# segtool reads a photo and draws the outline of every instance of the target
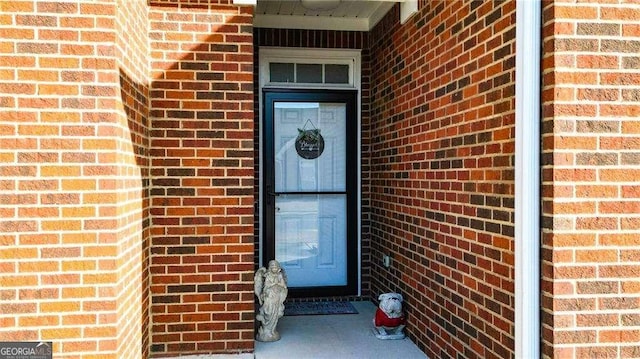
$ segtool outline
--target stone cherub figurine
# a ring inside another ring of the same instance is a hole
[[[272,259],[268,264],[268,268],[262,267],[256,271],[254,278],[255,283],[254,286],[255,292],[261,306],[255,318],[261,323],[256,336],[256,340],[266,342],[276,341],[280,339],[280,335],[276,330],[277,321],[284,315],[284,302],[288,293],[286,273],[281,267],[278,261]]]

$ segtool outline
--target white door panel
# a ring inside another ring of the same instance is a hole
[[[276,258],[287,272],[290,287],[329,286],[346,285],[347,278],[346,259],[346,210],[345,195],[338,194],[326,195],[288,195],[276,196]]]

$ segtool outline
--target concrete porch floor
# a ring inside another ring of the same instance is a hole
[[[304,359],[362,359],[366,358],[379,359],[429,359],[410,339],[396,340],[380,340],[371,332],[372,321],[376,308],[371,302],[352,302],[354,307],[358,310],[358,314],[326,315],[311,315],[287,317],[282,317],[278,323],[278,330],[283,338],[278,341],[271,343],[256,342],[255,353],[214,355],[195,355],[183,356],[175,359]]]
[[[376,338],[372,331],[372,321],[376,307],[372,302],[352,302],[359,314],[299,316],[286,316],[280,319],[278,326],[278,330],[281,335],[281,340],[271,343],[256,342],[255,353],[255,359],[286,359],[290,358],[329,359],[362,359],[366,358],[381,359],[423,359],[428,357],[411,341],[406,338],[402,340],[381,340]]]
[[[286,316],[280,319],[277,327],[282,339],[271,343],[256,342],[254,354],[247,353],[234,355],[201,355],[183,356],[175,359],[325,359],[429,359],[408,337],[402,340],[381,340],[376,338],[372,331],[372,321],[376,308],[372,302],[352,302],[359,314],[296,316]]]

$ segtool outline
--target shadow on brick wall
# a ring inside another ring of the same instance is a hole
[[[146,252],[142,281],[146,289],[141,310],[148,310],[142,330],[149,328],[148,346],[151,355],[170,355],[249,352],[253,350],[254,333],[253,254],[253,170],[254,158],[253,135],[253,58],[251,7],[241,8],[226,3],[206,5],[197,4],[173,6],[157,1],[150,1],[151,81],[148,86],[137,84],[121,71],[121,95],[127,114],[138,167],[144,168],[145,216],[143,248]]]
[[[149,275],[150,259],[149,255],[151,238],[150,197],[150,163],[149,150],[150,146],[149,131],[149,86],[135,81],[120,68],[119,73],[120,95],[124,110],[126,114],[131,142],[136,164],[140,173],[140,180],[139,187],[142,192],[138,195],[141,199],[141,239],[140,243],[141,263],[141,269],[139,275],[139,282],[142,299],[140,306],[140,318],[141,348],[144,359],[149,356],[150,303],[150,279]]]

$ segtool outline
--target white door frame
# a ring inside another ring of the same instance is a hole
[[[261,146],[264,142],[264,123],[262,107],[264,88],[279,88],[283,89],[290,88],[338,90],[357,90],[357,148],[361,149],[361,51],[350,49],[289,48],[277,47],[259,47],[259,92],[258,97],[259,111],[259,142]],[[344,64],[350,65],[349,78],[349,84],[310,84],[288,83],[271,83],[269,76],[269,64],[273,62],[285,63]],[[358,235],[357,242],[357,266],[358,270],[357,295],[361,295],[362,256],[361,245],[361,219],[362,215],[361,204],[361,165],[362,161],[361,150],[359,150],[357,157],[357,206],[358,210],[356,227]],[[262,260],[264,235],[262,228],[264,207],[260,199],[258,208],[259,214],[259,260]],[[263,172],[264,160],[263,148],[259,148],[259,198],[263,198],[264,184]]]

